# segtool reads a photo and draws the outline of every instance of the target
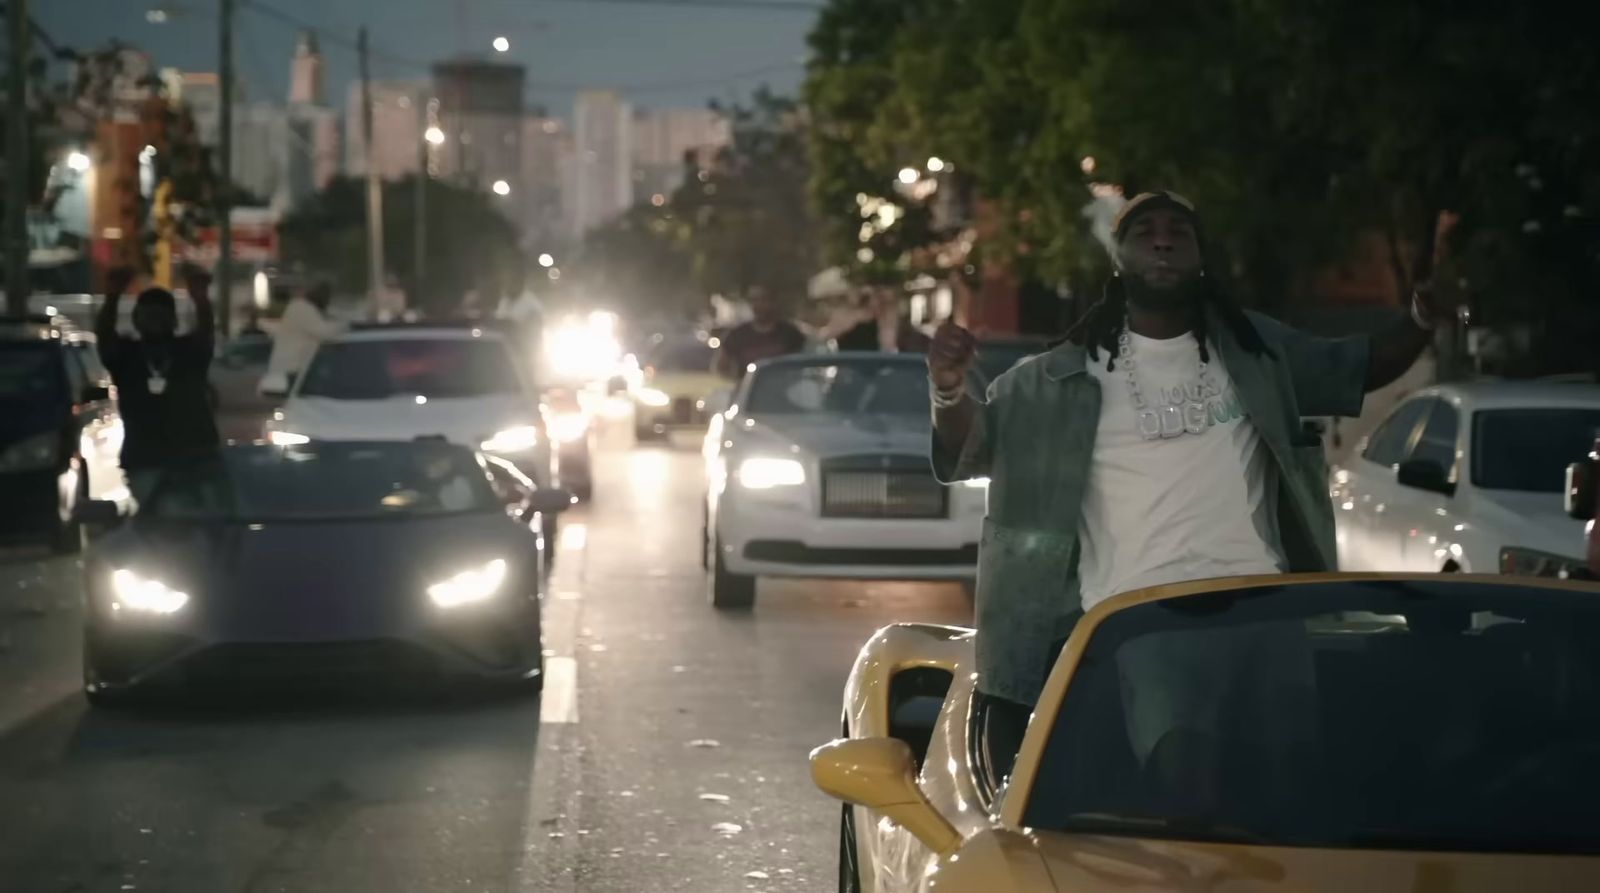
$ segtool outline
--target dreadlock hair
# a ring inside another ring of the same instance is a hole
[[[1091,360],[1097,361],[1102,347],[1108,354],[1107,371],[1114,371],[1119,338],[1127,324],[1127,299],[1125,283],[1120,276],[1115,275],[1106,282],[1102,298],[1071,326],[1061,340],[1082,344]],[[1195,286],[1197,297],[1191,319],[1192,333],[1197,340],[1201,361],[1209,363],[1209,335],[1210,315],[1204,311],[1208,308],[1216,313],[1242,347],[1253,356],[1271,355],[1271,351],[1242,309],[1218,288],[1212,279],[1201,276]]]

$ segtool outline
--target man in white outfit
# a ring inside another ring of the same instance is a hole
[[[303,374],[319,344],[345,330],[344,324],[329,318],[326,312],[331,300],[331,290],[326,283],[319,283],[290,300],[275,332],[272,353],[260,386],[262,393],[285,393],[292,383],[291,377]]]

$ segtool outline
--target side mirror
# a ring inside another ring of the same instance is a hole
[[[94,527],[111,527],[120,523],[122,519],[121,509],[116,502],[107,500],[87,500],[77,504],[74,510],[74,520],[82,525]]]
[[[577,499],[570,491],[560,488],[541,488],[534,491],[528,498],[526,504],[526,511],[544,514],[557,514],[567,510],[577,503]]]
[[[1397,482],[1403,486],[1446,495],[1453,495],[1455,491],[1455,484],[1449,480],[1446,470],[1435,462],[1423,459],[1413,459],[1402,463],[1397,470]]]
[[[933,806],[917,784],[914,758],[910,748],[905,742],[892,738],[868,738],[864,739],[840,739],[818,748],[810,754],[811,775],[817,787],[832,797],[875,811],[899,824],[934,852],[942,855],[954,852],[961,844],[961,836]]]
[[[111,396],[109,387],[98,385],[90,385],[85,387],[82,396],[82,401],[85,403],[99,402],[109,400]]]
[[[1567,467],[1564,503],[1566,513],[1573,519],[1584,521],[1594,520],[1597,506],[1597,482],[1596,467],[1600,462],[1594,456],[1586,460],[1571,464]]]

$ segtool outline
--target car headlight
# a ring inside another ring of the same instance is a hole
[[[59,435],[53,430],[21,441],[0,452],[0,471],[12,472],[40,470],[54,468],[58,460]]]
[[[539,432],[536,426],[529,425],[511,427],[500,431],[481,443],[481,449],[487,452],[502,453],[522,452],[534,448],[539,443]]]
[[[1522,547],[1507,546],[1500,550],[1500,572],[1506,575],[1540,577],[1564,579],[1588,579],[1587,564],[1582,560]]]
[[[736,477],[742,486],[748,489],[769,489],[777,487],[798,486],[804,484],[806,479],[804,467],[800,462],[790,459],[762,458],[747,458],[739,464]]]
[[[173,614],[185,607],[189,601],[188,594],[171,588],[158,580],[142,577],[128,569],[117,569],[111,576],[112,591],[115,598],[113,608],[127,608],[134,611],[165,615]]]
[[[671,400],[670,396],[664,392],[653,388],[642,388],[637,393],[638,400],[647,406],[656,407],[664,407],[670,404]]]
[[[445,580],[427,587],[428,595],[437,606],[448,609],[486,600],[498,593],[507,575],[507,562],[503,559],[493,559],[481,567],[461,572]]]
[[[990,485],[990,478],[986,477],[982,477],[961,481],[960,486],[970,489],[987,489]]]
[[[279,446],[296,446],[310,443],[311,438],[306,435],[294,432],[279,430],[270,430],[268,434],[268,440],[271,444]]]
[[[549,422],[551,438],[556,441],[565,443],[579,440],[585,437],[588,429],[588,421],[583,415],[575,413],[564,413],[553,417]]]

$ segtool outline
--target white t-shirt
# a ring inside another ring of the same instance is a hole
[[[1203,578],[1282,572],[1285,563],[1274,547],[1276,477],[1269,475],[1269,455],[1213,345],[1207,370],[1217,392],[1205,399],[1207,426],[1203,434],[1146,440],[1139,431],[1139,420],[1122,363],[1108,373],[1106,351],[1088,360],[1089,371],[1101,386],[1102,405],[1080,522],[1082,599],[1085,610],[1113,595],[1146,587]],[[1131,335],[1136,374],[1150,410],[1162,405],[1162,392],[1198,382],[1199,354],[1196,339],[1187,334],[1168,341]]]
[[[273,348],[263,381],[286,381],[288,373],[300,374],[304,371],[320,343],[342,332],[345,327],[339,322],[328,319],[320,309],[303,297],[297,296],[289,302],[273,336]]]

